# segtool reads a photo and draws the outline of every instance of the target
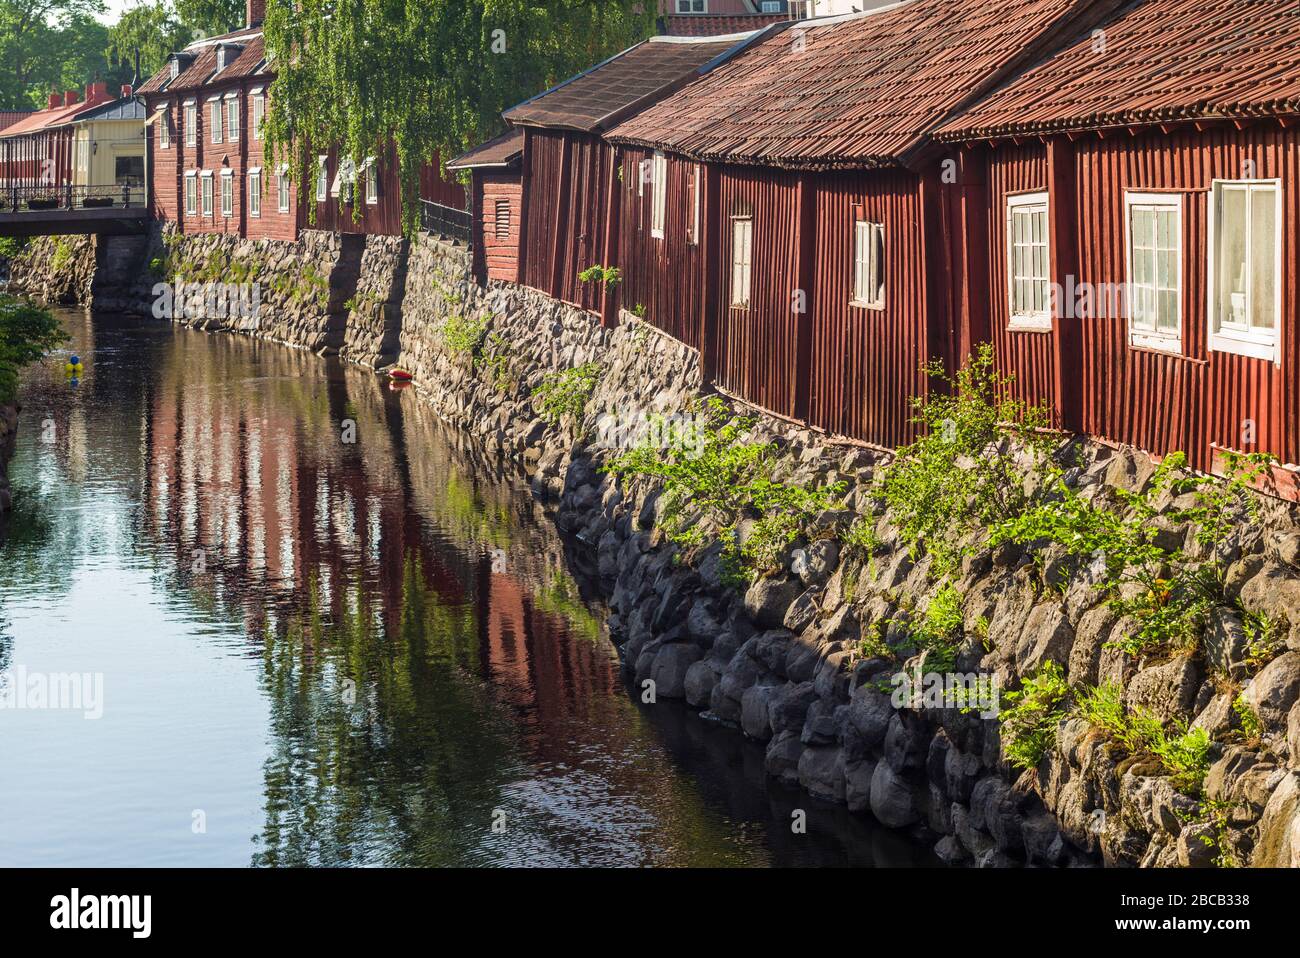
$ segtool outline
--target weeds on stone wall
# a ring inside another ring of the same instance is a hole
[[[1107,509],[1087,500],[1063,481],[1058,469],[1050,479],[1050,495],[1030,509],[996,524],[990,531],[989,544],[1051,542],[1073,559],[1090,562],[1099,575],[1099,585],[1118,614],[1131,617],[1136,626],[1110,644],[1128,653],[1196,651],[1215,606],[1230,605],[1249,616],[1224,590],[1226,544],[1240,524],[1257,518],[1258,506],[1248,489],[1273,460],[1267,455],[1229,455],[1226,480],[1187,473],[1185,455],[1175,452],[1164,459],[1145,488],[1136,492],[1115,489],[1119,509]],[[1193,526],[1203,561],[1193,561],[1179,544],[1169,544],[1172,530],[1187,523]]]
[[[842,507],[845,484],[806,486],[774,480],[774,446],[748,439],[756,421],[752,416],[734,416],[722,400],[714,396],[697,402],[692,409],[698,423],[688,444],[682,437],[671,437],[667,446],[646,444],[614,458],[604,469],[620,478],[635,477],[662,482],[660,524],[670,541],[689,549],[722,540],[724,563],[733,584],[739,585],[759,573],[773,568],[796,538],[808,535],[813,520],[828,510]]]
[[[577,367],[547,373],[535,391],[534,396],[540,416],[552,425],[558,425],[568,417],[580,428],[587,404],[598,385],[602,372],[601,364],[590,362]]]
[[[488,335],[476,361],[476,366],[486,381],[499,393],[507,393],[515,391],[519,385],[514,370],[514,352],[507,340],[498,334],[493,333]]]
[[[25,237],[0,237],[0,258],[8,260],[13,260],[24,252],[28,245],[28,239]]]
[[[444,322],[440,331],[441,338],[451,351],[467,356],[473,361],[478,359],[486,336],[487,324],[487,317],[469,318],[454,312]]]
[[[1046,408],[1014,398],[1014,378],[996,371],[992,348],[986,344],[950,378],[939,363],[926,367],[936,386],[927,397],[912,400],[921,437],[898,451],[896,459],[884,470],[883,493],[903,542],[915,552],[925,549],[932,557],[933,571],[940,576],[949,573],[962,558],[962,543],[983,527],[1015,517],[1030,502],[1024,479],[1026,472],[1041,468],[1048,459],[1055,439],[1042,431],[1050,423]]]
[[[897,658],[897,650],[885,642],[884,635],[892,629],[897,628],[906,634],[908,643],[925,654],[924,668],[928,672],[949,672],[954,670],[959,648],[964,638],[963,627],[963,597],[955,586],[948,582],[938,591],[919,615],[886,619],[879,623],[877,633],[863,640],[859,647],[861,654],[868,657]]]
[[[1032,675],[1023,677],[1019,689],[1003,693],[1003,699],[1010,703],[999,715],[1003,750],[1009,762],[1016,768],[1035,768],[1046,753],[1055,744],[1058,725],[1067,715],[1066,703],[1070,694],[1063,670],[1059,664],[1049,661]]]

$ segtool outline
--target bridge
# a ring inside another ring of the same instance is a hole
[[[147,192],[143,186],[113,185],[13,186],[0,188],[0,236],[27,237],[43,235],[134,235],[146,233],[149,216]]]

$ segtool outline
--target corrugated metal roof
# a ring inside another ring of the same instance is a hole
[[[79,118],[81,114],[103,105],[105,101],[95,102],[82,101],[73,104],[42,110],[27,114],[26,117],[0,130],[0,138],[29,135],[62,126]]]
[[[520,159],[524,144],[524,134],[522,129],[515,128],[470,150],[446,164],[447,170],[457,170],[477,168],[503,168],[512,166]]]
[[[537,96],[504,112],[505,119],[514,125],[526,125],[591,132],[602,129],[624,117],[637,108],[669,94],[681,84],[713,66],[713,61],[740,49],[757,34],[749,33],[703,39],[679,37],[656,37],[646,40]]]
[[[1089,32],[1075,37],[1071,44],[941,128],[941,139],[965,139],[1007,133],[1099,128],[1202,118],[1235,118],[1300,112],[1300,3],[1291,0],[1141,0],[1101,26],[1105,33],[1096,37]]]
[[[954,110],[1004,78],[1020,62],[1043,51],[1043,42],[1079,25],[1081,16],[1097,16],[1119,4],[1105,0],[910,0],[863,14],[808,20],[786,25],[712,73],[610,131],[611,140],[663,147],[700,158],[808,169],[869,167],[896,164]]]
[[[0,112],[0,131],[13,125],[30,117],[36,111],[28,110],[5,110]]]

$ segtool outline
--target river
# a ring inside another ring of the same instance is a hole
[[[901,866],[931,864],[930,853],[870,821],[766,779],[761,747],[675,703],[644,705],[622,684],[599,600],[583,584],[582,559],[555,530],[520,478],[441,425],[409,389],[397,391],[361,368],[240,337],[188,331],[159,321],[61,312],[85,371],[75,383],[55,356],[24,374],[18,451],[10,470],[16,501],[0,550],[0,788],[0,866],[244,866],[359,865]],[[806,833],[792,829],[796,809],[806,812]]]

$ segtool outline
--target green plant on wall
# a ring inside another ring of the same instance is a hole
[[[585,269],[578,274],[579,281],[586,283],[597,283],[603,285],[606,290],[612,289],[621,282],[621,270],[617,267],[612,267],[596,264]]]
[[[592,362],[565,370],[546,373],[534,394],[539,413],[545,420],[553,425],[560,423],[566,417],[571,417],[576,422],[580,423],[584,415],[587,403],[593,394],[601,376],[601,367],[599,363]]]

